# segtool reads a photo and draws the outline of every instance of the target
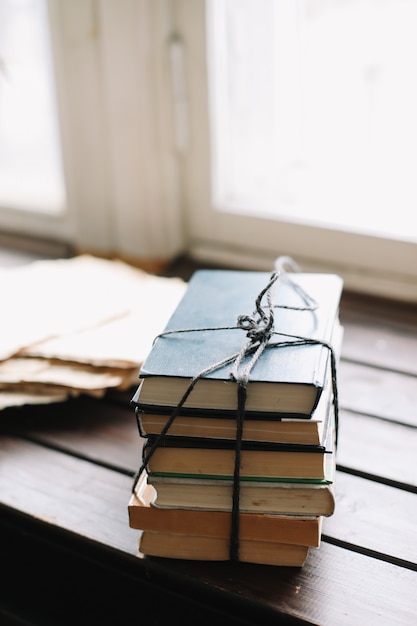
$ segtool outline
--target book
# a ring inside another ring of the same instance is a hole
[[[328,408],[332,396],[331,371],[331,365],[329,361],[327,379],[324,390],[310,419],[298,418],[280,417],[266,413],[250,413],[246,415],[242,436],[243,440],[258,441],[268,441],[274,443],[290,443],[312,445],[320,445],[324,443],[327,431],[329,413]],[[164,437],[190,437],[232,439],[236,439],[236,411],[190,411],[184,408],[176,416]],[[144,438],[161,433],[171,414],[172,408],[163,407],[156,411],[143,409],[141,399],[139,386],[131,400],[131,404],[135,410],[140,435]],[[343,334],[343,328],[338,320],[336,320],[332,341],[337,363],[340,356]]]
[[[187,477],[196,477],[201,476],[230,478],[234,475],[235,453],[234,442],[229,440],[197,439],[176,438],[176,441],[166,438],[159,443],[148,460],[146,468],[149,474],[172,475]],[[314,479],[319,481],[325,479],[325,456],[333,454],[333,450],[318,446],[300,446],[293,444],[270,444],[262,442],[242,442],[241,450],[240,479],[247,478],[252,480],[275,479]],[[143,458],[146,459],[154,441],[149,438],[143,448]]]
[[[329,414],[328,408],[332,398],[331,370],[329,361],[329,370],[324,392],[322,392],[318,403],[310,419],[298,418],[279,417],[266,413],[250,413],[246,415],[242,435],[243,440],[312,445],[323,445],[326,438]],[[192,437],[236,440],[236,411],[188,412],[184,410],[177,414],[164,437]],[[142,406],[139,387],[132,398],[131,403],[135,410],[140,435],[144,438],[160,434],[169,419],[172,409],[164,407],[158,412],[144,410]],[[343,328],[338,319],[335,324],[332,341],[337,362],[339,359],[343,335]]]
[[[321,483],[265,481],[250,481],[240,480],[239,512],[310,516],[331,516],[335,509],[335,494],[333,482]],[[155,498],[152,506],[162,509],[174,508],[223,511],[231,512],[232,505],[233,481],[225,480],[201,478],[182,478],[165,476],[149,475],[149,484],[155,488]]]
[[[329,475],[334,475],[336,430],[334,406],[331,402],[328,407],[329,417],[325,444],[317,446],[246,441],[241,441],[239,481],[306,482],[325,483],[329,481]],[[167,437],[159,441],[149,436],[142,449],[143,467],[150,477],[159,476],[186,478],[232,479],[234,475],[235,457],[235,442],[231,440]]]
[[[289,418],[279,419],[275,416],[265,413],[250,414],[245,416],[242,437],[244,441],[299,444],[316,446],[323,445],[327,431],[329,413],[328,408],[330,399],[332,395],[332,386],[329,379],[326,386],[326,392],[321,394],[318,404],[311,419]],[[164,437],[201,438],[235,440],[236,436],[236,411],[226,413],[221,411],[215,411],[202,413],[198,411],[190,414],[177,414]],[[152,437],[161,433],[170,416],[170,410],[158,413],[142,410],[139,387],[130,402],[135,408],[140,436],[147,438]]]
[[[185,535],[177,533],[159,532],[151,530],[144,530],[139,540],[139,550],[143,554],[174,559],[184,559],[202,561],[226,561],[230,560],[229,549],[229,539],[221,537],[203,537],[196,535]],[[265,565],[271,565],[291,567],[303,567],[311,547],[292,544],[280,543],[272,541],[253,541],[246,539],[242,539],[239,544],[239,561],[245,563],[257,563]]]
[[[144,555],[180,559],[212,561],[226,561],[230,560],[229,549],[229,538],[212,537],[145,530],[141,535],[139,541],[139,549]],[[309,546],[254,540],[248,540],[242,539],[239,545],[239,561],[244,562],[280,566],[303,567],[309,552]]]
[[[325,454],[324,479],[288,479],[277,477],[260,480],[254,480],[248,477],[240,476],[240,484],[239,511],[244,512],[257,512],[293,515],[314,515],[329,516],[334,513],[335,503],[336,453]],[[148,473],[146,482],[156,488],[152,506],[162,508],[185,508],[226,511],[232,511],[233,480],[230,478],[203,476],[186,477],[188,476]],[[335,429],[334,413],[331,406],[331,420],[327,438],[327,445],[334,447]]]
[[[174,508],[162,509],[154,506],[156,491],[152,485],[147,483],[147,476],[143,474],[135,492],[131,497],[128,505],[129,523],[130,527],[143,530],[212,537],[229,538],[231,529],[231,512],[221,511],[193,510]],[[307,545],[314,547],[319,547],[320,543],[322,523],[322,516],[307,516],[275,515],[259,513],[245,513],[241,511],[239,519],[240,539],[255,540]]]
[[[158,408],[178,407],[194,378],[193,388],[182,405],[182,411],[235,411],[237,402],[237,385],[231,378],[231,364],[248,341],[246,333],[237,323],[240,316],[252,313],[262,291],[271,279],[267,272],[231,270],[198,270],[192,275],[185,293],[170,318],[162,334],[158,336],[139,371],[140,401],[142,410],[156,413]],[[284,275],[279,277],[271,288],[274,316],[273,333],[265,350],[250,371],[245,409],[246,415],[267,413],[271,416],[301,417],[309,419],[317,405],[325,383],[330,355],[329,344],[338,315],[343,280],[335,274],[295,273],[289,278]],[[305,302],[300,295],[300,288],[318,304],[315,310],[305,310]],[[246,356],[242,364],[247,365]]]
[[[268,419],[264,420],[259,419],[246,419],[243,432],[243,439],[254,441],[268,441],[276,443],[292,443],[310,445],[320,445],[323,440],[325,422],[320,419],[314,419],[308,420],[302,419],[272,420]],[[236,424],[234,416],[229,419],[222,416],[215,415],[207,417],[194,414],[190,415],[178,415],[170,427],[168,436],[209,438],[222,439],[236,439]],[[168,414],[139,412],[137,413],[140,435],[144,438],[154,435],[160,434],[166,423],[169,416]]]

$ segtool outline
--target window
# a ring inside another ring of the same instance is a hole
[[[414,32],[417,21],[416,4],[411,0],[359,1],[291,0],[209,0],[204,4],[179,2],[179,20],[184,29],[184,45],[191,57],[187,64],[190,106],[191,142],[185,172],[191,223],[190,240],[195,256],[266,268],[278,254],[291,254],[305,269],[339,271],[345,278],[347,287],[380,294],[417,299],[417,226],[413,217],[417,204],[417,122],[413,112],[417,103],[417,53]]]
[[[1,61],[0,90],[0,204],[5,207],[60,213],[65,210],[65,189],[63,176],[51,52],[45,1],[41,0],[0,0],[0,57]]]
[[[209,2],[207,15],[212,157],[213,161],[212,186],[213,203],[216,209],[267,215],[292,221],[334,227],[417,242],[417,225],[413,217],[417,202],[415,175],[417,171],[417,44],[414,27],[417,23],[417,4],[412,1],[365,2],[337,0],[331,2],[305,1],[248,0],[238,1],[217,0]]]
[[[82,250],[122,256],[145,262],[164,261],[187,249],[200,260],[269,270],[278,254],[292,255],[305,270],[336,271],[344,276],[346,286],[372,293],[417,300],[417,235],[413,217],[417,203],[417,122],[414,113],[417,103],[416,9],[413,0],[173,0],[120,0],[116,3],[103,0],[46,0],[51,36],[52,62],[65,182],[65,212],[37,211],[0,206],[0,228],[66,239]],[[41,0],[19,0],[10,4],[18,8]]]
[[[41,5],[44,44],[50,43],[56,93],[56,113],[59,123],[66,196],[65,212],[49,212],[34,201],[18,211],[9,204],[0,203],[0,228],[4,233],[17,232],[68,242],[78,250],[107,255],[118,254],[150,265],[173,256],[183,249],[182,222],[180,218],[180,202],[178,164],[173,145],[173,134],[170,115],[171,91],[167,44],[170,36],[170,2],[155,2],[147,0],[119,0],[113,3],[102,0],[10,0],[11,6],[27,11]],[[30,198],[35,198],[24,176],[20,184]],[[32,100],[27,98],[25,103],[32,115]],[[0,6],[7,8],[8,0],[0,0]]]

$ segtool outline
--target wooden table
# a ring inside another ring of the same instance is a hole
[[[228,624],[319,624],[332,626],[417,625],[417,331],[416,312],[409,308],[406,319],[387,307],[365,308],[350,300],[342,301],[341,318],[346,330],[338,376],[341,412],[336,490],[337,496],[336,514],[325,520],[321,548],[312,551],[303,569],[224,563],[207,563],[148,558],[137,553],[139,531],[128,527],[127,506],[131,491],[132,477],[140,464],[141,444],[134,415],[129,403],[131,394],[109,395],[103,400],[80,398],[62,404],[5,410],[0,416],[0,535],[2,583],[0,589],[0,623],[21,625],[148,624],[176,623],[197,625]]]

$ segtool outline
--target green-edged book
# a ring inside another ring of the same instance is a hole
[[[335,509],[335,488],[334,484],[335,468],[335,455],[330,455],[326,477],[321,482],[301,481],[294,482],[274,481],[254,481],[241,479],[240,484],[240,501],[239,508],[240,512],[301,516],[331,516]],[[153,474],[148,475],[144,474],[147,478],[147,482],[155,488],[155,495],[153,506],[162,509],[182,509],[231,512],[232,508],[233,484],[233,479],[208,478],[203,476],[196,478],[184,478],[177,476],[161,476]]]
[[[139,372],[141,410],[153,412],[177,406],[182,400],[193,378],[197,379],[182,408],[183,413],[192,412],[235,411],[237,402],[237,385],[231,377],[234,356],[238,355],[248,341],[245,330],[237,325],[239,316],[253,315],[258,297],[269,283],[271,275],[266,272],[230,270],[198,270],[191,277],[186,292],[170,319],[163,334],[157,338]],[[333,274],[295,273],[278,277],[271,289],[274,320],[272,334],[267,347],[251,370],[247,389],[246,414],[310,418],[317,405],[326,381],[330,351],[327,344],[331,343],[335,324],[338,319],[339,306],[343,285],[341,277]],[[314,310],[306,310],[306,302],[303,293],[318,306]],[[229,359],[228,363],[201,376],[208,368]],[[244,359],[242,365],[247,365],[249,356]]]

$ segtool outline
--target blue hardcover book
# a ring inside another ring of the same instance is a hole
[[[235,411],[237,402],[237,384],[241,371],[247,378],[245,407],[246,413],[268,414],[279,419],[283,416],[310,418],[317,405],[330,371],[331,345],[333,330],[338,319],[339,305],[343,287],[342,278],[334,274],[295,273],[273,276],[266,272],[231,270],[199,270],[193,274],[183,297],[170,319],[163,333],[158,337],[139,371],[140,387],[140,409],[147,411],[164,410],[181,405],[183,411]],[[253,358],[257,348],[263,341],[262,352],[254,363]],[[261,332],[259,341],[253,339],[253,332]],[[268,335],[262,335],[265,329]]]

